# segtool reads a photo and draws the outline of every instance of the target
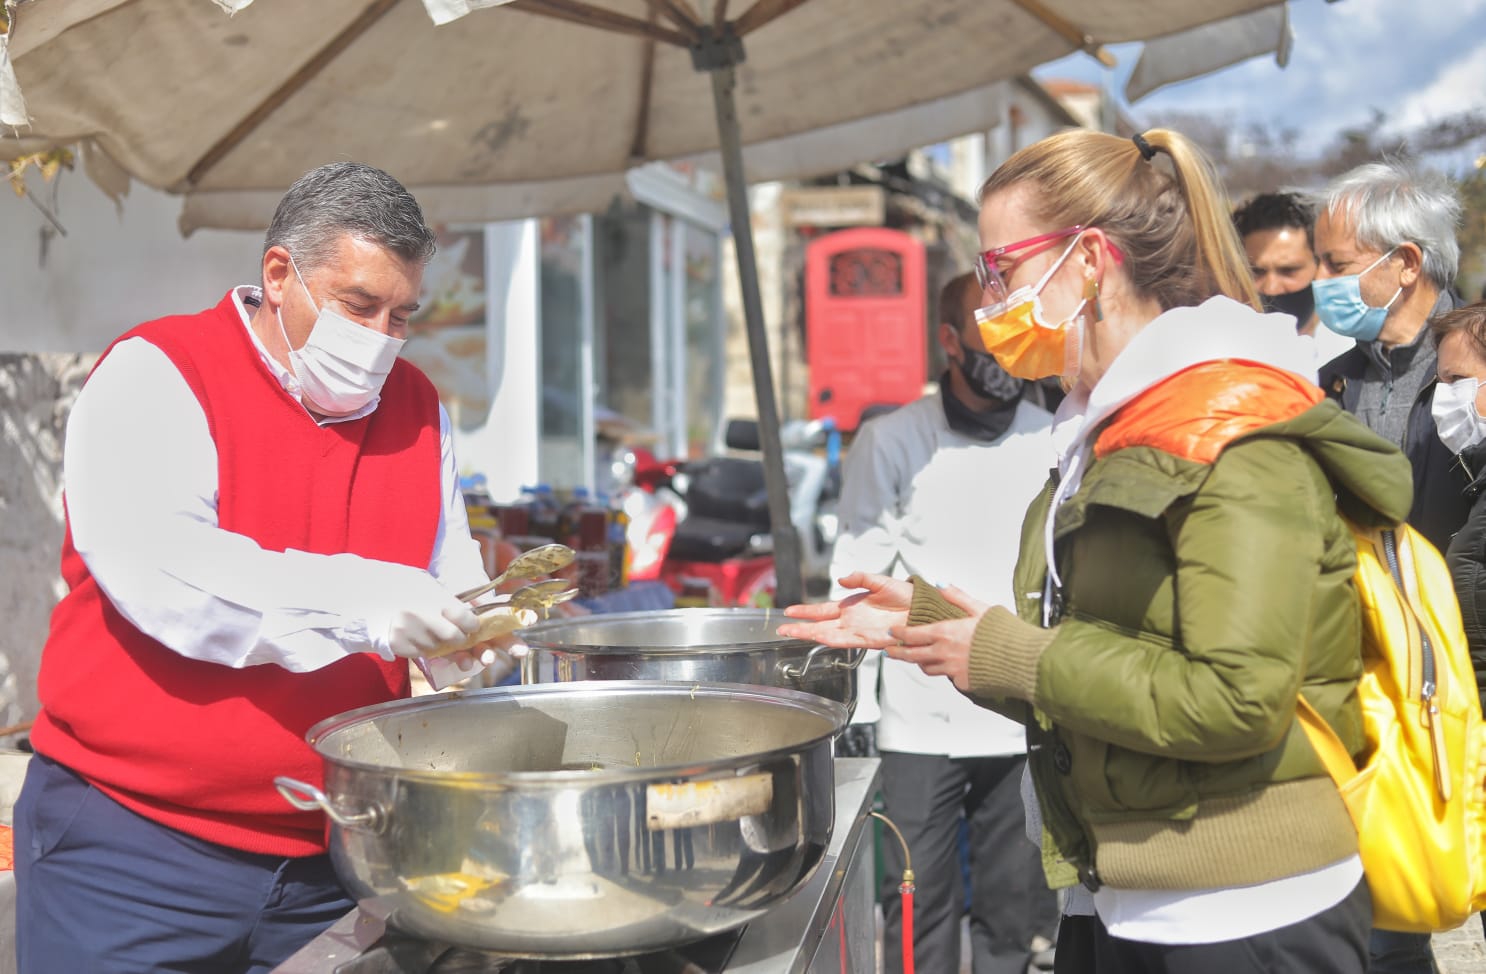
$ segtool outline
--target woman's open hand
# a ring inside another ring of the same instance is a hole
[[[896,641],[889,631],[894,627],[906,625],[913,592],[911,583],[876,574],[854,572],[840,579],[842,587],[861,590],[837,602],[792,605],[784,610],[786,615],[802,622],[784,624],[777,629],[779,635],[839,648],[880,648]]]

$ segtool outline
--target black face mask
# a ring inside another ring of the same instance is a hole
[[[995,403],[983,411],[974,412],[951,392],[949,384],[950,373],[946,371],[940,379],[941,398],[947,422],[952,430],[976,440],[990,442],[997,440],[1010,428],[1015,418],[1019,403],[1017,398]]]
[[[1314,293],[1308,285],[1296,291],[1274,295],[1261,295],[1261,303],[1264,311],[1285,313],[1295,317],[1297,330],[1303,327],[1309,322],[1315,307]]]
[[[961,347],[963,358],[956,364],[972,393],[984,399],[1003,402],[1018,398],[1022,388],[1022,380],[1011,375],[1002,368],[992,355],[969,347],[962,342]]]

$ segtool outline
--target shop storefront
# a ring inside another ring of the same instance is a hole
[[[660,456],[699,456],[711,449],[721,422],[724,344],[720,270],[724,209],[697,187],[702,178],[665,167],[645,167],[629,179],[631,199],[617,199],[606,212],[440,229],[442,249],[427,273],[426,299],[405,354],[433,377],[454,422],[462,475],[483,477],[492,498],[508,499],[541,482],[558,489],[606,490],[607,450],[622,441],[642,441]]]

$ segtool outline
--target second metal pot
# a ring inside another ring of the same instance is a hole
[[[763,685],[807,692],[841,703],[852,713],[857,698],[856,672],[865,650],[839,650],[776,635],[777,628],[787,620],[780,610],[745,608],[690,608],[596,615],[549,621],[523,630],[521,639],[529,648],[523,664],[523,683],[533,684],[596,680],[650,680]]]
[[[628,682],[496,688],[394,701],[329,718],[309,730],[307,739],[324,761],[324,786],[281,777],[275,783],[291,805],[330,816],[329,853],[338,877],[363,908],[405,932],[436,942],[483,949],[514,957],[587,958],[645,952],[693,940],[743,924],[793,894],[815,872],[829,843],[834,817],[832,740],[847,721],[843,707],[812,695],[772,688]]]

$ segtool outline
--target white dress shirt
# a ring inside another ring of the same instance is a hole
[[[832,581],[854,569],[906,578],[914,573],[937,585],[954,585],[988,604],[1014,605],[1012,580],[1022,523],[1029,504],[1045,484],[1055,456],[1049,432],[1052,416],[1032,403],[1019,403],[1009,430],[993,443],[954,432],[948,424],[938,391],[864,424],[846,455],[839,506],[840,534],[833,550]],[[959,757],[1020,754],[1026,752],[1023,726],[971,702],[946,677],[926,675],[919,666],[871,652],[861,666],[855,722],[877,722],[877,743],[880,750]],[[836,585],[832,598],[848,594]]]
[[[293,672],[313,671],[355,653],[373,652],[391,660],[391,654],[377,644],[410,569],[348,553],[330,555],[264,550],[251,538],[221,529],[218,523],[218,460],[200,402],[165,353],[141,337],[119,343],[98,366],[81,391],[68,418],[64,451],[64,495],[74,546],[105,595],[135,627],[181,655],[234,668],[273,663]],[[449,417],[439,406],[442,508],[429,572],[455,592],[487,580],[479,547],[470,534],[453,453]],[[232,292],[242,323],[266,365],[297,401],[300,387],[292,372],[275,361],[252,334],[246,305],[261,300],[258,287],[240,286]],[[426,660],[425,671],[436,688],[465,676],[451,661]],[[375,409],[377,402],[342,420],[316,417],[322,425],[356,418]]]

